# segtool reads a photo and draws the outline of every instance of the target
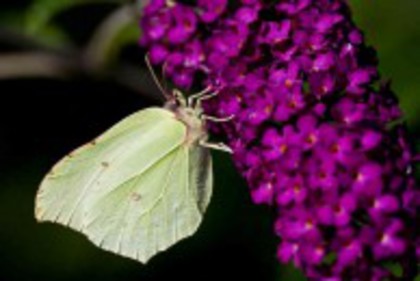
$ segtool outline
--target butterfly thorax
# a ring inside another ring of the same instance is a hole
[[[178,106],[172,110],[175,114],[176,118],[186,125],[187,133],[185,142],[189,145],[195,144],[201,140],[207,139],[207,135],[205,125],[205,121],[201,117],[202,113],[201,108],[196,108],[185,106]]]

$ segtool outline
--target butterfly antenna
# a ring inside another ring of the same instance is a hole
[[[150,72],[155,83],[166,100],[170,100],[171,98],[171,97],[165,90],[157,76],[150,61],[148,54],[145,57],[146,64]]]
[[[161,70],[161,77],[165,77],[165,71],[167,63],[166,62],[162,65]],[[168,87],[168,84],[166,79],[163,79],[161,82],[163,88],[167,91]]]

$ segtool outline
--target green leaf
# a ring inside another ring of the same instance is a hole
[[[334,252],[329,253],[327,256],[326,255],[323,261],[324,264],[331,265],[335,262],[336,262],[337,258],[337,254]]]
[[[46,45],[53,46],[61,46],[66,44],[70,42],[70,41],[67,35],[58,25],[50,24],[38,32],[35,41]],[[24,12],[16,10],[7,10],[0,12],[0,25],[7,30],[9,30],[18,34],[22,34],[25,29],[25,18],[26,14]]]
[[[398,277],[402,277],[404,271],[402,267],[399,263],[388,263],[384,265],[394,276]]]
[[[27,12],[25,24],[25,28],[28,33],[33,34],[37,34],[39,31],[44,29],[56,15],[68,9],[72,8],[76,6],[83,5],[99,3],[124,3],[129,2],[126,0],[35,0],[29,8]]]
[[[279,276],[278,280],[292,280],[301,281],[306,280],[306,279],[303,273],[291,264],[287,264],[289,265],[285,265],[279,266]]]
[[[108,47],[106,55],[107,55],[108,61],[112,61],[116,59],[119,55],[121,50],[123,47],[133,43],[137,42],[140,37],[140,32],[139,28],[135,25],[128,25],[116,36],[112,42]]]
[[[15,30],[22,30],[23,24],[23,16],[21,12],[16,10],[8,10],[4,11],[0,11],[0,25],[3,27],[9,28]]]
[[[69,37],[63,29],[56,25],[50,25],[48,26],[47,26],[43,29],[39,31],[36,38],[38,42],[51,47],[58,47],[71,45],[71,41]]]
[[[112,63],[117,60],[121,50],[124,46],[135,43],[140,37],[140,31],[137,22],[137,16],[134,5],[125,5],[111,13],[98,27],[94,33],[91,40],[86,49],[86,57],[91,65],[99,69]]]

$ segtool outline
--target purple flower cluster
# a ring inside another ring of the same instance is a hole
[[[235,116],[231,122],[212,125],[212,130],[225,135],[234,152],[235,163],[249,184],[253,201],[258,204],[270,204],[278,210],[274,231],[280,238],[277,256],[282,263],[292,263],[299,268],[312,280],[412,280],[416,274],[416,264],[420,259],[419,211],[420,207],[420,191],[414,177],[415,154],[408,140],[397,101],[388,84],[379,82],[375,52],[366,46],[362,35],[352,21],[347,3],[343,0],[284,0],[272,1],[252,0],[176,1],[152,0],[144,11],[141,23],[144,34],[140,42],[148,48],[152,62],[163,67],[166,76],[181,88],[209,85],[219,90],[218,96],[205,104],[206,113],[217,116]],[[386,267],[390,263],[399,264],[404,271],[399,277]]]

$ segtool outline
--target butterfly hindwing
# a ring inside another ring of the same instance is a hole
[[[213,172],[211,155],[209,150],[201,146],[197,145],[190,148],[189,151],[189,173],[190,183],[191,189],[196,199],[197,205],[200,211],[204,213],[209,203],[212,194],[213,178]]]
[[[87,216],[89,221],[85,231],[89,238],[96,244],[112,252],[144,262],[157,253],[166,249],[178,241],[194,233],[201,222],[202,214],[198,207],[196,199],[193,193],[194,187],[189,183],[188,154],[188,148],[180,147],[162,160],[142,175],[127,182],[94,203]]]

